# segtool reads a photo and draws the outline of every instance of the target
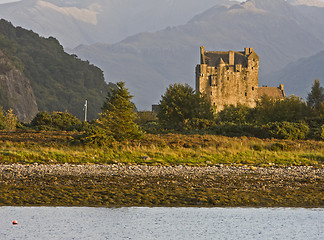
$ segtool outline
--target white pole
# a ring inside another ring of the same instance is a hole
[[[86,123],[87,119],[87,100],[85,100],[85,104],[84,107],[85,115],[84,120]]]

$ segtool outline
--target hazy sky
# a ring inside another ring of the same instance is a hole
[[[21,0],[0,0],[0,4],[5,3],[12,2],[16,2]],[[244,0],[238,0],[242,2]],[[319,0],[322,1],[324,2],[324,0]]]
[[[20,1],[18,0],[0,0],[0,4],[4,3],[13,2]]]

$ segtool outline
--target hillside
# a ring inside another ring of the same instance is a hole
[[[324,51],[321,52],[308,58],[303,58],[286,66],[286,67],[278,71],[271,74],[265,76],[264,79],[265,82],[272,82],[276,85],[283,83],[285,86],[285,91],[287,95],[293,94],[299,96],[301,96],[305,98],[310,91],[315,79],[319,79],[321,86],[324,86],[324,70],[323,66],[324,60]]]
[[[29,121],[37,114],[38,110],[35,97],[32,88],[30,84],[30,80],[26,78],[21,70],[16,67],[14,62],[7,57],[1,50],[1,49],[5,41],[0,34],[0,106],[7,110],[7,109],[12,108],[20,121]]]
[[[275,86],[274,82],[267,82],[262,78],[267,74],[277,71],[286,65],[303,57],[309,57],[324,49],[324,21],[315,21],[324,15],[324,8],[316,8],[317,14],[309,14],[303,13],[298,9],[302,5],[294,6],[283,0],[250,0],[241,4],[229,5],[218,5],[194,17],[186,24],[175,27],[170,27],[154,33],[143,33],[135,35],[115,44],[95,44],[88,46],[80,46],[72,50],[79,56],[92,62],[105,71],[108,81],[116,81],[121,79],[125,81],[135,96],[134,100],[139,109],[150,109],[151,103],[158,103],[162,95],[169,84],[176,82],[194,85],[195,67],[199,62],[199,47],[204,44],[207,50],[241,50],[245,47],[253,47],[260,58],[260,84]]]
[[[37,34],[31,31],[28,31],[20,27],[16,27],[4,20],[0,20],[0,48],[17,69],[20,69],[24,76],[30,80],[30,84],[34,93],[39,111],[68,111],[83,120],[83,105],[86,98],[89,102],[88,113],[89,119],[96,118],[104,101],[107,94],[108,87],[104,80],[103,74],[101,70],[85,61],[82,61],[74,55],[70,55],[64,52],[63,48],[55,38],[42,38]],[[3,101],[0,105],[7,105]],[[8,107],[13,107],[11,103]]]
[[[0,11],[0,17],[10,21],[15,25],[30,29],[46,37],[53,36],[60,41],[65,48],[72,48],[82,44],[92,44],[97,42],[114,43],[139,32],[157,31],[168,26],[173,26],[186,23],[193,16],[204,11],[218,3],[229,2],[228,0],[202,0],[198,1],[194,0],[135,0],[124,0],[120,1],[112,0],[24,0],[7,4],[1,4]]]

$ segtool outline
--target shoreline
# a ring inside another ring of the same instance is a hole
[[[320,167],[308,166],[284,167],[272,166],[267,167],[218,165],[203,167],[179,165],[173,166],[158,166],[118,164],[102,165],[90,164],[82,165],[60,164],[55,165],[39,164],[26,165],[18,164],[0,165],[0,206],[80,206],[113,207],[187,207],[289,207],[320,208],[324,207],[324,169]]]

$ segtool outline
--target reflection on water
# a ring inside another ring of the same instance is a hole
[[[165,240],[176,239],[250,239],[295,239],[320,240],[324,239],[324,209],[264,208],[145,208],[86,208],[50,207],[0,207],[0,239],[10,240],[17,239],[43,239],[110,239],[114,240],[125,239],[161,239]],[[17,220],[19,225],[13,225],[12,220]]]

